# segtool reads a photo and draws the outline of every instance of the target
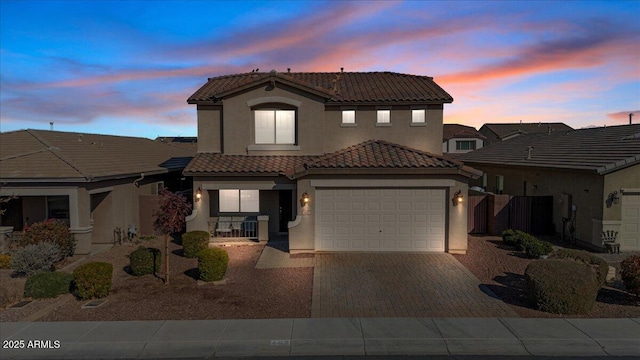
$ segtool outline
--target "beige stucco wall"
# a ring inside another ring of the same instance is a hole
[[[463,178],[455,176],[446,177],[426,176],[411,176],[402,178],[395,176],[361,176],[325,177],[318,176],[305,178],[298,181],[297,198],[306,191],[310,197],[310,202],[303,206],[298,202],[296,219],[289,223],[289,246],[291,253],[315,252],[315,209],[316,187],[312,186],[312,181],[316,179],[331,180],[354,180],[358,182],[358,186],[364,186],[379,187],[384,183],[383,187],[413,187],[421,181],[427,184],[429,180],[454,184],[446,188],[446,211],[449,215],[447,219],[447,228],[445,236],[445,252],[463,254],[467,251],[467,209],[466,202],[453,207],[451,200],[455,192],[460,190],[466,200],[468,196],[468,187]],[[433,186],[441,188],[443,186]]]
[[[220,106],[213,106],[199,105],[197,112],[198,140],[197,144],[198,146],[198,152],[213,152],[218,153],[222,151],[221,135],[222,117],[221,119],[222,112]]]
[[[621,217],[621,208],[620,204],[612,204],[609,208],[605,201],[609,193],[616,191],[618,192],[618,196],[620,196],[621,189],[628,188],[640,188],[640,164],[604,175],[604,188],[602,201],[603,207],[603,220],[620,221]]]
[[[324,153],[340,150],[365,141],[374,139],[392,142],[435,154],[442,154],[441,141],[442,137],[443,109],[442,105],[429,105],[426,109],[426,124],[412,124],[412,107],[395,105],[387,108],[391,110],[390,125],[385,124],[377,125],[377,106],[339,107],[335,106],[327,107],[326,115],[326,121]],[[342,109],[355,109],[356,117],[356,126],[342,126]],[[426,108],[422,106],[413,108]]]
[[[317,155],[335,151],[369,140],[376,139],[401,144],[435,154],[442,154],[441,141],[442,137],[443,105],[405,106],[397,105],[383,108],[391,110],[391,124],[377,125],[377,106],[359,106],[355,107],[329,106],[325,109],[324,99],[289,86],[277,83],[275,88],[265,85],[234,95],[222,101],[222,112],[219,106],[198,105],[198,152],[222,152],[228,154],[283,155]],[[276,103],[282,98],[288,104],[297,104],[297,147],[293,149],[255,149],[255,122],[252,106],[258,103]],[[342,109],[356,109],[356,126],[342,126]],[[411,124],[411,109],[426,108],[426,124]]]
[[[593,219],[602,219],[603,213],[603,195],[604,177],[593,171],[571,170],[544,168],[511,167],[493,166],[467,162],[465,164],[487,173],[487,184],[486,191],[495,192],[496,188],[496,175],[504,175],[504,194],[519,196],[525,195],[525,180],[526,182],[526,196],[554,196],[553,217],[554,226],[557,233],[562,233],[562,208],[567,205],[560,202],[562,194],[571,194],[572,202],[576,207],[576,239],[599,247],[600,239],[593,239]],[[470,182],[470,186],[481,186],[481,179]]]

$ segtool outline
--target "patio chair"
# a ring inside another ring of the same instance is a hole
[[[245,217],[243,216],[234,216],[232,217],[231,218],[231,226],[235,237],[236,236],[242,236],[242,230],[243,222],[245,221]]]
[[[602,243],[606,248],[609,253],[620,253],[620,244],[621,243],[617,242],[617,238],[618,232],[613,230],[606,230],[601,233],[601,237]]]
[[[232,224],[231,217],[219,217],[217,221],[216,230],[216,236],[219,237],[228,237],[231,235],[232,229]]]

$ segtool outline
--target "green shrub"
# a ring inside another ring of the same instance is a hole
[[[529,258],[538,258],[542,255],[547,255],[553,251],[552,244],[548,242],[539,240],[532,236],[523,239],[522,244],[523,249]]]
[[[45,272],[52,271],[54,263],[59,260],[60,249],[56,244],[45,242],[44,243],[32,244],[15,250],[11,257],[10,263],[12,268],[18,276],[29,276],[41,272]]]
[[[0,269],[10,269],[11,267],[11,255],[9,254],[0,254]]]
[[[27,280],[24,287],[24,297],[31,297],[36,299],[45,298],[54,298],[60,295],[65,294],[70,292],[72,281],[73,283],[73,275],[65,272],[48,272],[44,273],[41,273],[30,276]]]
[[[105,297],[109,294],[112,285],[113,265],[105,262],[91,262],[79,266],[73,271],[73,275],[76,286],[78,297],[82,299],[100,298]]]
[[[148,248],[141,246],[129,255],[131,270],[133,275],[140,276],[150,274],[154,274],[161,269],[162,259],[160,250],[156,248]]]
[[[47,242],[56,244],[60,250],[60,261],[65,259],[67,257],[72,256],[75,250],[75,241],[67,226],[62,220],[50,219],[24,227],[24,236],[18,240],[17,246],[22,247],[33,244]]]
[[[604,285],[609,269],[607,262],[600,258],[588,252],[583,250],[569,249],[559,249],[551,254],[550,258],[557,259],[569,259],[581,262],[592,267],[596,272],[598,281],[600,286]]]
[[[204,231],[190,231],[192,232],[187,232],[182,235],[181,239],[184,252],[184,256],[188,258],[193,258],[197,257],[198,253],[203,250],[207,248],[210,236],[208,232]]]
[[[218,248],[208,248],[201,251],[198,255],[198,259],[199,279],[205,281],[218,281],[223,279],[226,272],[229,258],[227,253],[224,249]]]
[[[620,273],[623,281],[628,292],[638,295],[640,295],[640,255],[632,255],[623,260],[620,267]]]
[[[538,309],[546,312],[570,315],[587,313],[592,309],[600,286],[595,272],[592,267],[576,261],[554,259],[552,260],[534,261],[525,269],[526,289],[527,295],[531,303]]]
[[[505,244],[512,246],[516,246],[517,244],[517,240],[515,230],[511,229],[507,229],[502,232],[502,239]]]

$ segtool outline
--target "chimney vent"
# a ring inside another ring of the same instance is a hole
[[[633,124],[632,123],[632,118],[634,115],[633,113],[629,113],[629,125]]]
[[[50,131],[53,131],[54,127],[54,122],[49,122],[50,126]]]
[[[342,74],[343,71],[344,73],[344,67],[341,67],[340,69]]]

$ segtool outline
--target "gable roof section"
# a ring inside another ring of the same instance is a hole
[[[21,130],[0,134],[0,180],[5,181],[22,181],[87,182],[112,178],[122,178],[142,173],[156,174],[184,168],[195,153],[189,150],[144,138],[39,130]]]
[[[556,132],[549,134],[528,134],[504,141],[464,154],[457,155],[457,159],[468,163],[547,167],[573,169],[593,170],[601,174],[605,174],[631,165],[640,163],[640,124],[582,129],[566,132]],[[529,146],[532,148],[529,157]]]
[[[548,133],[549,129],[553,132],[564,132],[574,130],[571,127],[563,123],[558,122],[548,123],[489,123],[482,126],[480,130],[486,129],[492,132],[500,139],[516,134]]]
[[[278,73],[274,71],[268,73],[247,73],[221,76],[211,78],[188,99],[188,103],[214,103],[233,93],[272,81],[284,83],[321,96],[327,99],[327,103],[339,104],[350,103],[371,103],[375,102],[398,103],[451,103],[454,99],[430,77],[389,72],[314,72]]]
[[[434,170],[439,172],[452,173],[460,173],[466,176],[480,176],[479,172],[465,166],[460,162],[407,147],[379,140],[370,140],[342,150],[319,156],[291,156],[229,155],[210,153],[198,153],[184,171],[185,175],[195,176],[202,175],[260,175],[275,176],[282,175],[292,178],[297,178],[306,175],[309,171],[320,170],[326,173],[343,169],[365,169],[369,170],[394,169]]]
[[[455,138],[465,138],[486,139],[486,136],[485,136],[473,127],[457,124],[443,124],[443,139],[444,141]]]

